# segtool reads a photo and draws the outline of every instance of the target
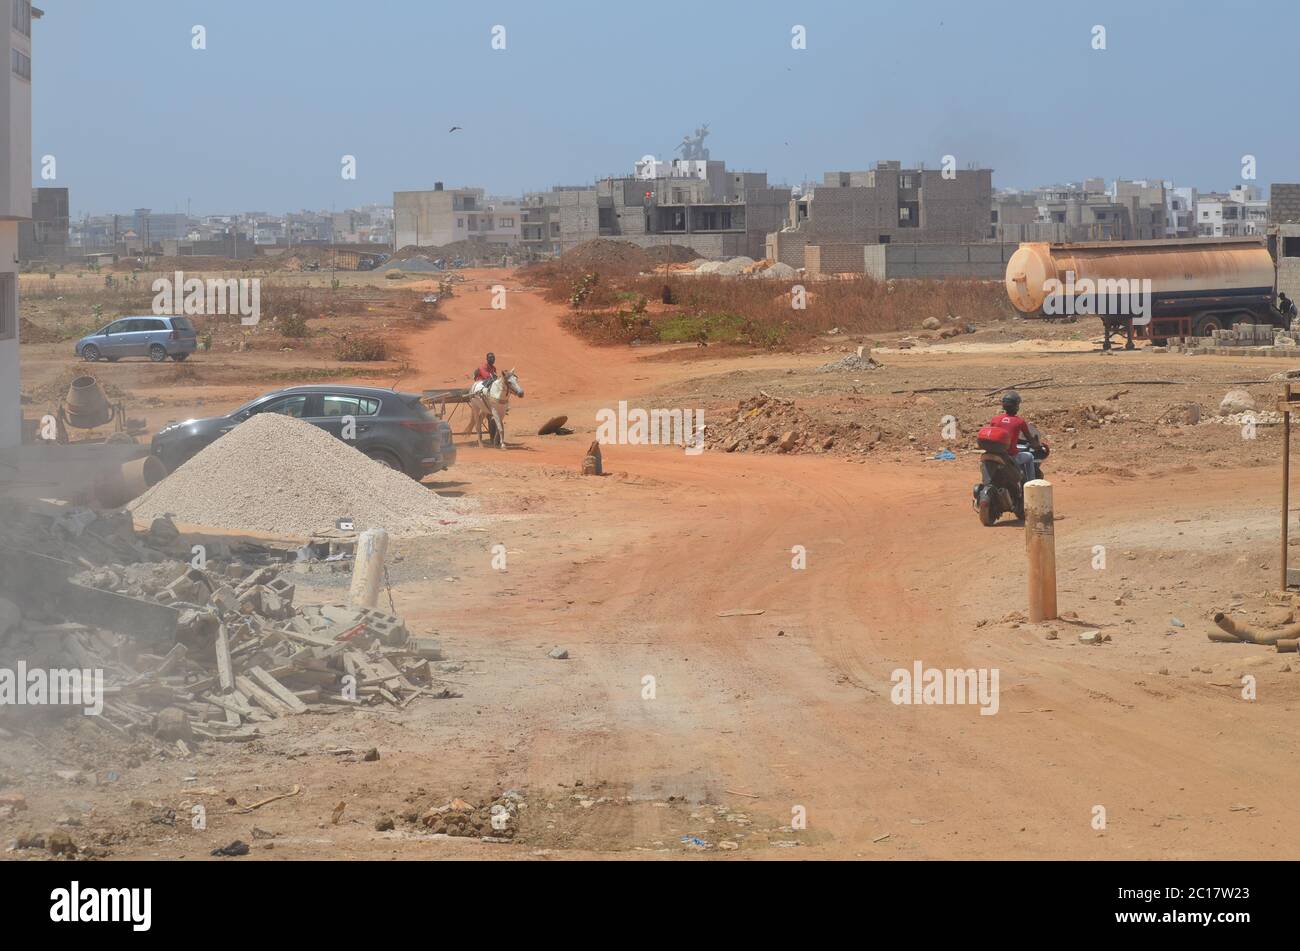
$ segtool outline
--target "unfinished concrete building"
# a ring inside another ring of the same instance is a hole
[[[1100,179],[1090,179],[1080,184],[1055,185],[1026,192],[1011,191],[998,194],[994,199],[991,218],[993,239],[1006,243],[1033,242],[1070,242],[1112,240],[1151,240],[1165,237],[1167,196],[1163,182],[1151,180],[1117,180],[1109,191]]]
[[[31,189],[32,216],[30,221],[21,222],[19,228],[19,258],[22,263],[42,262],[57,263],[67,260],[70,228],[69,215],[69,190],[65,187],[40,187]]]
[[[720,258],[741,255],[762,258],[767,234],[782,222],[791,196],[790,188],[768,186],[766,173],[727,170],[722,161],[700,159],[638,164],[638,175],[605,179],[597,184],[594,194],[596,217],[594,233],[590,229],[591,220],[584,215],[573,223],[583,230],[571,230],[562,219],[561,230],[563,248],[597,237],[619,238],[647,247],[671,244],[689,247],[705,257]],[[590,206],[591,197],[583,199]]]
[[[1300,301],[1300,184],[1275,184],[1270,187],[1269,198],[1269,214],[1270,224],[1268,242],[1277,267],[1277,289],[1296,301]]]
[[[464,240],[480,240],[488,243],[505,245],[518,243],[521,233],[521,207],[515,199],[489,199],[482,188],[445,189],[440,181],[430,190],[394,192],[394,223],[395,245],[399,249],[406,246],[436,247]]]
[[[871,170],[827,172],[822,183],[808,193],[789,200],[782,228],[768,234],[764,255],[795,267],[808,267],[818,273],[865,273],[865,247],[883,244],[917,244],[974,242],[989,239],[992,207],[991,169],[958,170],[947,173],[941,170],[903,169],[899,161],[881,161]]]

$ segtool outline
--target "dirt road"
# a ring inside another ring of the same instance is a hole
[[[1076,616],[1050,625],[1024,624],[1022,528],[980,528],[967,501],[972,474],[965,463],[851,466],[829,458],[684,453],[670,447],[610,447],[605,462],[616,475],[601,481],[560,479],[553,467],[575,470],[600,408],[641,401],[675,380],[783,358],[683,363],[641,360],[637,351],[586,346],[559,328],[559,310],[510,282],[507,309],[490,310],[485,285],[466,287],[447,307],[448,319],[410,343],[424,376],[454,381],[492,348],[503,366],[517,366],[529,396],[511,407],[511,434],[530,433],[551,414],[569,413],[576,435],[559,440],[525,436],[509,451],[470,448],[463,453],[476,492],[539,496],[540,538],[512,540],[511,586],[541,595],[500,599],[484,555],[456,590],[455,623],[489,643],[527,653],[552,640],[571,649],[573,660],[536,667],[534,686],[520,702],[528,724],[499,782],[544,787],[603,777],[634,797],[672,794],[741,806],[788,824],[795,807],[806,809],[810,847],[819,855],[894,857],[1296,856],[1300,840],[1275,794],[1295,775],[1295,740],[1285,728],[1300,692],[1284,656],[1205,642],[1205,604],[1232,590],[1265,591],[1274,575],[1272,480],[1225,471],[1134,482],[1081,478],[1057,487],[1062,610]],[[1002,699],[996,715],[981,715],[977,706],[906,706],[890,702],[891,671],[924,666],[999,669]],[[599,846],[623,849],[644,839],[635,827],[611,829]],[[1109,645],[1086,647],[1077,634],[1096,627],[1117,632]],[[1258,700],[1242,700],[1239,673],[1258,680]],[[759,616],[717,617],[732,608],[763,609]],[[806,548],[807,568],[792,568],[794,545]],[[1097,544],[1109,549],[1107,568],[1094,569]]]

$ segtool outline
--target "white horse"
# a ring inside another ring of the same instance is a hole
[[[509,408],[509,398],[512,393],[520,398],[524,398],[524,390],[518,381],[514,368],[497,375],[491,382],[479,380],[470,389],[471,420],[468,431],[476,434],[480,443],[483,444],[485,431],[490,445],[505,448],[504,420]]]

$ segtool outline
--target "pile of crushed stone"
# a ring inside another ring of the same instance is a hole
[[[252,417],[207,447],[127,506],[137,518],[148,520],[167,514],[179,522],[275,535],[303,536],[336,527],[338,518],[351,518],[357,531],[379,526],[396,538],[447,532],[449,525],[465,526],[473,503],[445,499],[418,482],[371,459],[343,441],[304,421],[268,412]]]
[[[882,365],[869,356],[865,357],[856,353],[852,353],[839,360],[817,367],[815,372],[823,373],[834,372],[847,372],[866,371],[879,369]]]

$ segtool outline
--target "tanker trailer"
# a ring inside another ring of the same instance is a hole
[[[1251,237],[1072,243],[1022,243],[1008,262],[1005,280],[1011,302],[1021,313],[1047,319],[1091,315],[1101,318],[1104,330],[1103,349],[1110,349],[1113,335],[1126,335],[1126,349],[1133,349],[1134,331],[1160,345],[1169,337],[1207,336],[1240,322],[1259,323],[1287,328],[1288,320],[1274,307],[1276,275],[1274,262],[1263,240]]]

